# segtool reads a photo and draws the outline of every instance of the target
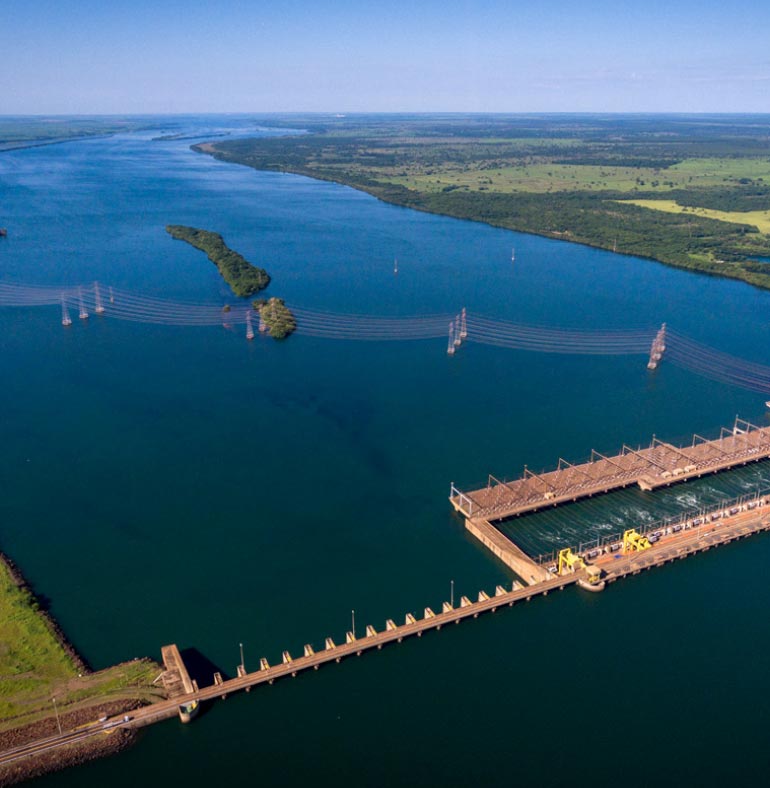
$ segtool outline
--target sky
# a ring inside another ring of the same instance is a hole
[[[770,112],[770,3],[754,0],[667,0],[527,0],[380,0],[206,0],[3,0],[0,6],[0,114],[92,114],[242,112]]]

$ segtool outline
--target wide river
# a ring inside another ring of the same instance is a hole
[[[243,644],[247,669],[330,635],[340,640],[355,614],[358,629],[441,605],[454,581],[456,598],[512,580],[509,572],[468,536],[446,500],[451,480],[462,487],[544,466],[631,444],[709,433],[740,415],[766,424],[764,396],[705,380],[665,362],[650,374],[643,356],[595,357],[537,354],[467,343],[450,359],[445,340],[370,343],[309,338],[246,341],[241,329],[166,327],[93,317],[62,329],[58,307],[0,308],[0,547],[15,559],[79,650],[95,669],[144,654],[157,657],[166,642],[193,649],[232,676]],[[597,596],[572,590],[215,703],[189,727],[172,721],[148,729],[130,752],[40,781],[49,786],[367,786],[744,785],[764,779],[769,763],[765,699],[770,697],[768,592],[769,536],[761,536],[619,583]],[[664,322],[695,339],[755,361],[770,362],[770,293],[624,256],[402,209],[334,184],[224,164],[188,150],[192,140],[154,141],[160,130],[0,153],[0,221],[10,232],[0,243],[0,282],[72,285],[93,281],[162,298],[224,304],[233,300],[205,255],[166,236],[168,222],[207,227],[273,275],[269,292],[295,305],[337,313],[420,315],[467,310],[503,320],[584,329],[652,328]],[[522,525],[532,549],[558,543],[594,523],[611,528],[685,503],[770,483],[770,468],[760,466],[657,496],[625,495]],[[250,127],[245,118],[181,118],[173,130],[202,136]]]

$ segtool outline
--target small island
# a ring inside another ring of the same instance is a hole
[[[166,225],[166,231],[175,239],[185,241],[196,248],[206,253],[208,257],[217,267],[222,277],[237,297],[248,297],[267,287],[270,282],[270,277],[267,271],[248,262],[243,256],[229,248],[220,234],[182,225]]]
[[[260,314],[260,330],[266,330],[273,339],[283,339],[289,336],[296,328],[296,321],[293,314],[286,306],[282,298],[273,297],[268,300],[261,299],[253,302],[254,309]]]

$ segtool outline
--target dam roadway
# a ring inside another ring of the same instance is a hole
[[[473,602],[462,596],[460,606],[452,608],[445,602],[441,613],[434,613],[426,607],[423,617],[376,633],[370,628],[367,636],[350,640],[298,658],[265,668],[186,693],[71,731],[21,746],[0,754],[0,766],[100,735],[108,735],[118,728],[138,728],[177,716],[181,705],[212,700],[265,684],[353,656],[414,636],[490,612],[563,589],[585,578],[585,571],[553,576],[546,580],[527,587],[518,586],[509,591],[497,586],[495,596],[480,592],[478,600]],[[642,572],[770,529],[770,506],[764,500],[758,507],[706,524],[696,529],[674,533],[664,537],[644,551],[620,556],[603,556],[594,564],[603,570],[605,583],[612,583],[624,577]]]
[[[585,571],[563,575],[555,575],[542,582],[508,591],[498,585],[495,596],[480,592],[478,601],[472,602],[463,597],[460,606],[452,608],[444,602],[445,612],[434,613],[427,608],[423,617],[414,621],[304,656],[216,684],[191,693],[138,709],[129,724],[140,725],[176,715],[179,703],[211,700],[267,683],[333,662],[396,642],[473,617],[519,603],[563,589],[585,578]],[[692,530],[680,532],[663,538],[647,550],[613,559],[610,555],[595,562],[604,572],[605,582],[610,583],[627,576],[639,574],[643,570],[666,564],[770,529],[770,506],[764,505]]]
[[[757,493],[732,502],[723,502],[707,512],[684,515],[681,520],[642,528],[642,535],[630,530],[636,539],[623,540],[623,550],[614,544],[572,555],[581,560],[565,569],[562,565],[546,566],[530,557],[492,524],[509,505],[465,512],[465,506],[473,502],[453,487],[455,508],[466,515],[466,528],[494,555],[509,566],[524,583],[514,580],[511,589],[498,585],[491,594],[481,590],[474,601],[462,595],[458,606],[444,602],[439,613],[426,606],[419,618],[408,612],[402,625],[388,619],[380,632],[368,624],[359,638],[352,630],[339,645],[327,637],[323,649],[315,651],[311,645],[304,646],[302,656],[292,657],[288,651],[282,652],[280,663],[271,666],[262,658],[259,670],[248,673],[242,664],[237,666],[237,677],[226,679],[215,672],[214,683],[201,689],[191,677],[175,643],[161,648],[165,667],[163,682],[169,695],[168,699],[24,745],[0,753],[0,767],[62,747],[73,746],[97,736],[109,736],[122,729],[140,728],[178,715],[186,723],[198,710],[199,704],[288,677],[394,643],[507,606],[511,606],[577,583],[595,592],[620,579],[770,529],[770,496]],[[622,471],[619,459],[612,472],[619,483],[627,484],[632,479],[651,488],[770,456],[770,428],[757,428],[737,420],[733,430],[725,430],[718,441],[692,441],[697,450],[694,454],[654,441],[649,451],[623,450],[629,465]],[[609,469],[602,466],[595,479],[575,465],[563,470],[568,487],[582,474],[586,476],[581,489],[592,495],[595,481],[607,488]],[[519,511],[558,502],[538,492],[536,501],[519,498]],[[690,460],[690,466],[672,466],[675,456]],[[580,497],[581,491],[572,489],[565,501]],[[655,479],[649,475],[651,462],[657,469]],[[524,484],[531,484],[534,474],[525,475]],[[527,495],[534,495],[531,485]]]

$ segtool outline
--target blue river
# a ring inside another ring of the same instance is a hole
[[[247,670],[330,636],[342,639],[354,609],[358,628],[440,605],[450,592],[473,596],[513,577],[467,535],[447,500],[450,482],[465,487],[539,468],[659,438],[678,442],[731,424],[736,415],[766,425],[764,395],[704,379],[666,362],[650,374],[644,356],[577,356],[538,354],[467,343],[449,358],[445,340],[357,343],[296,335],[284,342],[246,341],[240,329],[170,327],[97,318],[62,329],[59,308],[0,307],[0,548],[14,558],[85,659],[96,669],[137,656],[158,656],[166,642],[193,649],[233,676],[243,642]],[[770,623],[766,610],[770,536],[760,536],[611,586],[599,596],[571,590],[214,704],[189,727],[172,721],[147,729],[129,752],[39,780],[45,786],[361,785],[370,786],[744,785],[761,781],[770,763],[766,741]],[[0,153],[0,221],[10,232],[0,243],[0,282],[48,285],[100,283],[160,298],[222,304],[234,301],[206,256],[165,234],[169,222],[210,228],[273,277],[268,293],[295,305],[335,313],[409,316],[460,311],[516,322],[589,330],[655,329],[663,322],[700,342],[756,362],[770,363],[770,293],[634,258],[399,208],[339,185],[222,163],[190,150],[191,140],[157,141],[160,134],[258,133],[249,118],[210,117],[148,120],[148,131]],[[770,468],[760,465],[657,496],[629,493],[522,522],[522,537],[534,552],[580,538],[595,526],[606,529],[770,483]]]

